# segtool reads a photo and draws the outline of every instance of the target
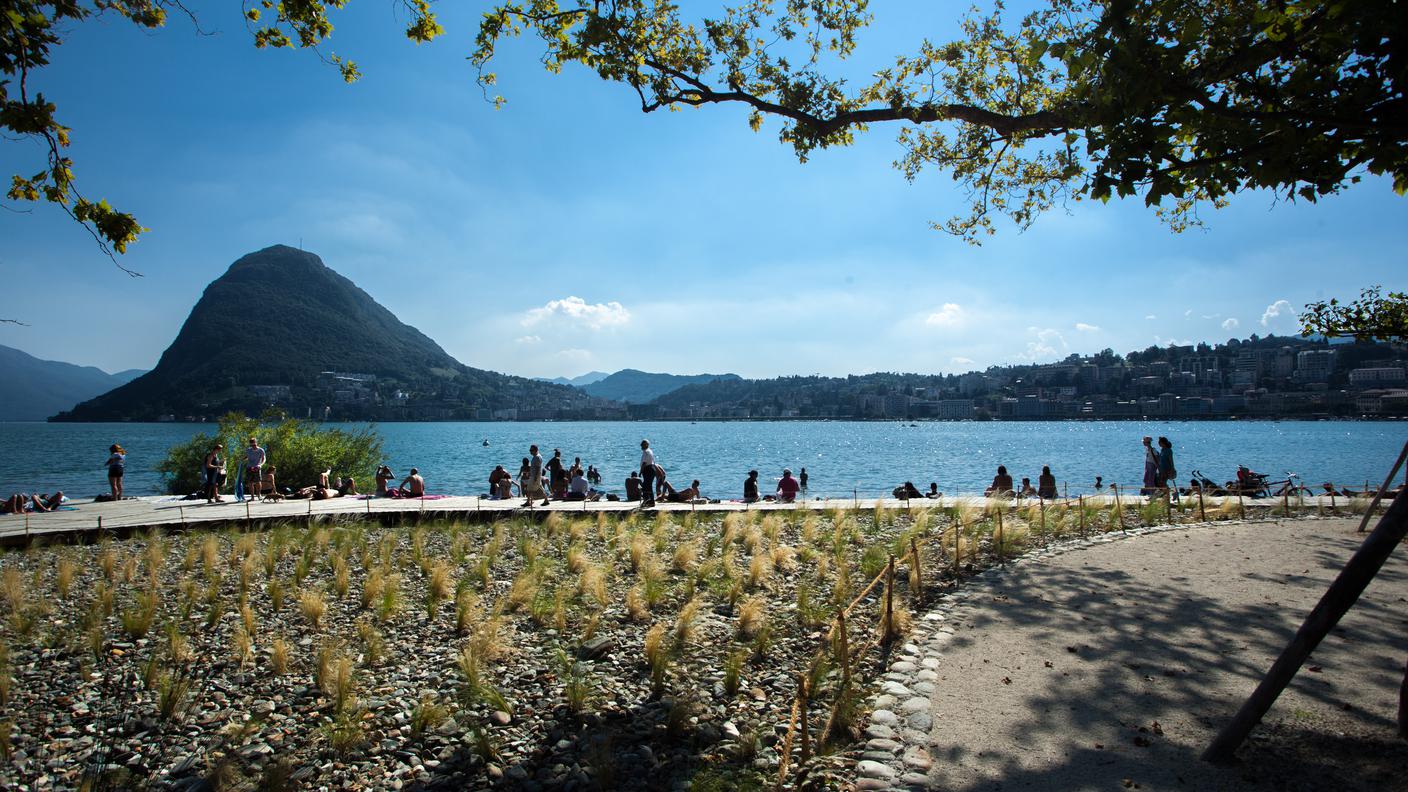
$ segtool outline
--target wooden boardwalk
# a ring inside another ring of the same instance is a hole
[[[340,498],[320,501],[296,500],[273,502],[228,501],[214,504],[171,497],[143,497],[114,502],[71,501],[70,510],[47,513],[0,516],[0,542],[13,544],[34,538],[105,532],[125,533],[152,528],[182,528],[190,526],[261,525],[276,521],[373,520],[390,522],[442,518],[491,520],[556,513],[567,515],[623,514],[640,509],[638,502],[560,502],[524,508],[522,499],[494,500],[470,496],[451,496],[428,499],[374,499]],[[722,513],[744,511],[785,512],[803,510],[872,510],[878,505],[898,510],[960,506],[981,508],[998,501],[981,496],[949,496],[936,499],[901,500],[890,498],[811,499],[790,504],[765,502],[749,504],[733,501],[692,504],[663,503],[645,512],[694,513]],[[1348,508],[1349,499],[1323,496],[1290,501],[1293,509],[1302,514],[1324,507]],[[1283,506],[1280,498],[1245,499],[1246,507],[1275,508]],[[1114,495],[1087,496],[1084,502],[1114,505]],[[1127,508],[1134,508],[1146,502],[1141,496],[1121,495]],[[1204,503],[1210,511],[1223,499],[1209,496]],[[1035,501],[1025,500],[1016,502],[1023,507]],[[1050,501],[1058,509],[1064,501]]]

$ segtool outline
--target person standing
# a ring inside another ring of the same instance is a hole
[[[259,446],[256,437],[249,437],[248,446],[245,452],[245,488],[252,501],[257,496],[261,487],[263,467],[267,457],[265,450]]]
[[[542,479],[543,461],[538,448],[535,444],[530,446],[530,456],[528,464],[528,480],[526,486],[521,487],[526,500],[524,506],[530,506],[536,497],[541,496],[543,500],[542,505],[546,506],[550,502],[544,489]]]
[[[798,480],[799,480],[800,490],[802,495],[805,496],[808,490],[808,481],[809,479],[807,471],[805,467],[801,467]]]
[[[222,500],[219,494],[220,481],[225,471],[225,463],[222,456],[223,444],[217,443],[207,455],[204,464],[204,472],[205,496],[208,504]]]
[[[656,462],[655,455],[651,449],[648,439],[643,439],[640,445],[642,452],[640,464],[640,470],[642,478],[642,499],[641,504],[642,508],[655,506],[655,492]]]
[[[1176,483],[1177,472],[1174,463],[1171,440],[1161,435],[1158,439],[1159,450],[1158,455],[1158,487],[1168,492],[1174,502],[1178,502],[1179,495]]]
[[[118,444],[114,444],[110,446],[110,455],[105,465],[108,471],[108,478],[111,490],[111,499],[116,502],[123,498],[123,481],[125,469],[125,463],[126,451]]]
[[[1159,461],[1158,456],[1152,446],[1152,437],[1146,436],[1141,439],[1144,450],[1144,464],[1143,485],[1140,494],[1148,496],[1153,494],[1159,485],[1158,480]]]

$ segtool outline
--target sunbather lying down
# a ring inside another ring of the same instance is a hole
[[[48,512],[56,510],[63,504],[64,494],[59,491],[52,495],[44,494],[32,494],[20,493],[13,495],[0,504],[0,513],[7,514],[17,514],[27,512]]]
[[[1321,485],[1326,494],[1335,495],[1351,498],[1357,497],[1362,498],[1371,498],[1378,494],[1378,491],[1374,489],[1362,490],[1356,490],[1345,487],[1337,490],[1328,482]],[[1383,497],[1386,499],[1392,499],[1397,497],[1399,493],[1403,488],[1403,484],[1399,486],[1386,490]]]
[[[330,487],[321,481],[316,485],[305,487],[288,494],[285,498],[292,499],[303,499],[322,500],[358,494],[356,489],[355,482],[350,476],[340,479],[336,488]]]

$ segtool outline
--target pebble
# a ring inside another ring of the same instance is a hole
[[[886,764],[877,761],[869,760],[861,760],[856,767],[857,771],[861,776],[871,778],[888,780],[893,779],[896,775],[896,771]]]

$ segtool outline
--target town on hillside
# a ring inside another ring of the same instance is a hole
[[[311,388],[291,388],[286,385],[253,385],[248,389],[266,406],[323,420],[472,420],[495,421],[570,420],[767,419],[789,418],[991,420],[1274,417],[1408,416],[1408,382],[1405,352],[1396,346],[1370,342],[1335,344],[1295,337],[1255,337],[1218,344],[1172,345],[1119,355],[1108,349],[1094,355],[1071,355],[1057,363],[998,366],[963,374],[935,375],[881,373],[843,377],[799,376],[760,380],[722,379],[682,386],[647,403],[627,404],[603,400],[556,405],[539,399],[516,406],[481,406],[468,403],[449,390],[417,391],[395,380],[353,372],[323,372]]]

